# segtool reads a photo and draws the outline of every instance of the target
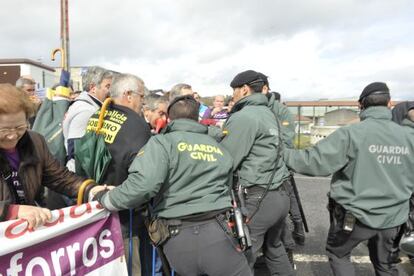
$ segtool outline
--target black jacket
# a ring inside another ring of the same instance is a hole
[[[128,107],[112,104],[107,108],[107,112],[102,129],[105,135],[105,141],[111,155],[112,159],[102,179],[101,183],[117,186],[127,179],[128,175],[128,170],[131,164],[138,152],[147,142],[151,136],[150,128],[144,119]],[[127,237],[129,230],[129,210],[120,211],[120,219],[123,236]],[[99,110],[90,117],[87,127],[88,131],[96,129],[99,115]],[[140,215],[136,213],[133,220],[133,235],[135,235],[138,228],[143,219]]]
[[[392,113],[392,120],[398,124],[400,124],[401,126],[402,121],[406,118],[409,110],[414,108],[414,101],[406,101],[398,104],[393,108]]]
[[[144,119],[128,107],[112,104],[107,109],[102,130],[105,135],[105,141],[111,155],[112,159],[104,175],[102,183],[117,186],[121,184],[128,177],[128,169],[134,158],[138,152],[147,142],[151,136],[150,128]],[[95,129],[99,115],[99,110],[94,114],[93,114],[88,123],[88,131]]]

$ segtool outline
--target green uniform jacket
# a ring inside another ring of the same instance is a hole
[[[404,119],[401,123],[402,126],[408,127],[411,129],[409,130],[413,135],[414,133],[414,122],[406,118],[407,119]]]
[[[286,106],[281,103],[275,99],[275,95],[271,94],[268,102],[268,106],[279,121],[281,126],[281,130],[282,138],[284,145],[289,148],[294,148],[294,143],[295,129],[293,116]]]
[[[414,175],[411,171],[414,167],[414,139],[409,133],[408,128],[402,127],[391,121],[391,111],[383,106],[366,108],[360,115],[362,122],[340,128],[311,148],[304,150],[285,150],[284,157],[286,165],[297,172],[315,176],[320,175],[324,176],[334,173],[331,182],[330,196],[339,204],[352,213],[362,223],[375,229],[384,229],[400,225],[406,221],[408,217],[409,205],[408,201],[413,191],[414,185]]]
[[[232,179],[232,160],[230,154],[211,137],[207,135],[207,127],[191,120],[179,119],[173,121],[168,125],[163,134],[153,136],[138,154],[131,165],[128,178],[122,185],[105,194],[101,201],[108,210],[119,210],[139,206],[153,198],[154,216],[165,218],[177,218],[189,215],[224,209],[232,206],[229,191]]]
[[[43,102],[37,114],[36,113],[36,118],[32,128],[32,130],[38,132],[44,136],[51,154],[63,165],[67,164],[66,163],[66,157],[67,153],[64,144],[64,139],[62,125],[63,120],[66,113],[70,105],[70,100],[65,98],[59,97],[54,97],[54,100],[50,100],[46,98]]]
[[[233,171],[237,173],[239,178],[239,182],[243,187],[247,187],[257,185],[265,186],[269,183],[272,172],[275,166],[276,158],[280,143],[278,125],[275,117],[268,107],[268,98],[264,95],[257,92],[238,101],[234,106],[230,117],[224,125],[224,131],[227,133],[221,143],[230,153],[234,159],[233,164]],[[275,175],[271,182],[271,191],[282,185],[283,181],[289,178],[289,173],[282,158],[279,158]]]

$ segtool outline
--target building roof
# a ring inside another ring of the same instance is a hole
[[[357,110],[345,108],[340,108],[342,109],[337,109],[328,111],[324,114],[326,115],[333,114],[345,113],[346,114],[358,114]]]
[[[41,63],[40,62],[25,58],[16,58],[14,59],[0,59],[0,65],[3,64],[29,64],[38,67],[48,70],[52,72],[56,72],[54,68]]]
[[[351,119],[345,123],[348,125],[349,124],[354,124],[360,122],[360,118],[358,117],[356,118]]]
[[[297,114],[295,115],[294,116],[294,120],[295,122],[300,121],[303,123],[303,122],[307,122],[308,123],[313,122],[311,121],[313,120],[308,117],[304,116],[300,116],[300,118]]]

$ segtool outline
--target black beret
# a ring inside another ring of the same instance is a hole
[[[232,88],[236,88],[241,87],[246,84],[251,84],[257,81],[257,82],[261,82],[260,81],[264,83],[264,80],[262,80],[258,72],[251,70],[247,70],[236,75],[232,81],[231,81],[230,85]]]
[[[360,96],[358,101],[361,102],[363,98],[364,98],[372,94],[389,94],[389,89],[385,83],[381,82],[373,82],[365,87],[362,92]]]
[[[258,72],[259,77],[263,80],[265,85],[269,86],[268,78],[269,77],[264,74],[260,72]]]

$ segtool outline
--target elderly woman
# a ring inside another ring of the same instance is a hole
[[[43,185],[55,191],[71,197],[75,197],[83,180],[67,170],[51,155],[44,139],[40,134],[28,130],[28,124],[27,120],[33,111],[33,105],[25,92],[9,84],[0,84],[0,202],[0,221],[19,218],[26,219],[30,228],[38,227],[51,218],[51,212],[47,209],[36,206],[42,205]]]

